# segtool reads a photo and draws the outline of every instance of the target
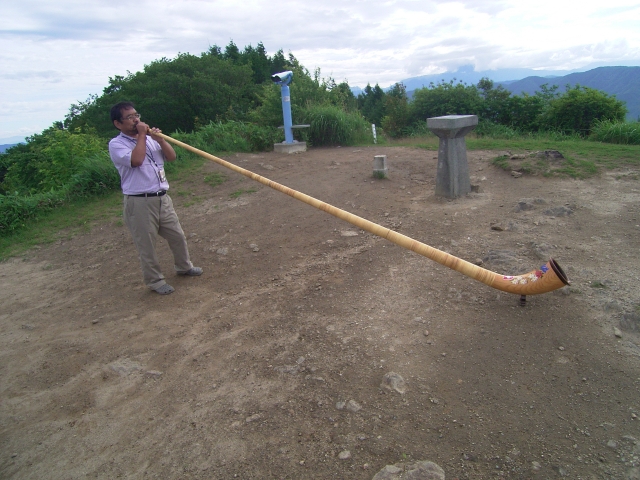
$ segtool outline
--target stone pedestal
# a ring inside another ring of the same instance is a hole
[[[387,155],[375,155],[373,163],[373,176],[377,178],[385,178],[388,172],[387,163]]]
[[[478,124],[478,117],[474,115],[451,115],[449,116],[427,118],[427,126],[433,133],[439,137],[439,144],[436,186],[436,195],[451,198],[455,198],[471,192],[470,178],[466,152],[466,145],[464,136],[473,130]]]

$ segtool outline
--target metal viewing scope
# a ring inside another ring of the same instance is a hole
[[[284,71],[284,72],[273,74],[271,77],[272,81],[281,85],[288,85],[292,80],[293,76],[293,72],[291,71]]]

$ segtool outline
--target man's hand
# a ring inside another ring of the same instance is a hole
[[[157,134],[161,133],[161,130],[155,127],[148,129],[148,134],[156,141],[160,144],[163,153],[166,161],[170,162],[175,160],[177,156],[174,150],[170,144],[163,138]]]
[[[148,134],[156,141],[160,143],[160,142],[164,141],[164,139],[156,134],[161,133],[163,132],[159,129],[155,127],[148,129]]]
[[[135,127],[139,135],[146,135],[150,128],[146,123],[139,121],[135,125]]]

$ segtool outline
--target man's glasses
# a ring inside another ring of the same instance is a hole
[[[131,114],[125,117],[123,117],[123,120],[127,120],[140,119],[141,117],[142,116],[138,113],[134,113],[136,114]]]

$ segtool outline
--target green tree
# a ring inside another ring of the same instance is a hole
[[[242,51],[231,41],[223,50],[215,44],[199,56],[183,53],[172,59],[163,58],[152,62],[140,72],[110,78],[109,83],[100,96],[93,95],[85,101],[72,105],[64,123],[65,127],[72,130],[93,131],[106,138],[116,133],[109,117],[109,110],[112,105],[123,100],[132,101],[143,116],[144,121],[167,132],[179,130],[188,132],[211,121],[245,121],[256,117],[252,112],[266,100],[271,102],[274,94],[270,74],[290,69],[296,71],[296,80],[291,89],[299,91],[291,97],[300,99],[297,108],[308,101],[317,102],[317,97],[326,94],[317,79],[312,78],[291,53],[287,59],[281,49],[270,59],[261,41],[256,47],[246,46]],[[272,123],[274,115],[268,114],[268,124]]]
[[[279,73],[287,70],[287,60],[285,57],[282,49],[279,49],[273,56],[270,60],[270,70],[271,74]]]
[[[239,49],[232,39],[226,47],[223,55],[223,59],[229,60],[235,63],[239,61],[240,57],[240,53]]]
[[[607,120],[623,122],[627,112],[625,104],[614,97],[598,90],[577,85],[572,88],[568,87],[565,93],[550,100],[548,107],[542,116],[541,122],[546,128],[558,130],[567,133],[577,133],[583,136],[588,136],[595,122]]]
[[[482,99],[481,108],[478,113],[481,119],[492,122],[507,125],[509,125],[513,122],[509,113],[509,108],[511,93],[502,86],[494,87],[494,82],[486,77],[480,80],[477,85],[478,90]]]
[[[211,56],[218,57],[222,57],[222,51],[220,47],[215,44],[211,46],[210,46],[209,50],[205,53]]]
[[[362,93],[358,95],[357,102],[359,110],[366,120],[373,124],[380,125],[385,114],[385,92],[376,84],[374,88],[369,84],[367,84]]]
[[[384,105],[385,116],[382,118],[381,125],[385,133],[393,137],[398,137],[402,135],[409,123],[409,108],[408,99],[405,86],[401,83],[397,83],[385,94]]]
[[[213,120],[235,119],[242,120],[247,118],[251,110],[257,105],[259,86],[254,83],[252,66],[237,64],[218,55],[211,50],[199,56],[181,54],[171,60],[164,58],[152,62],[140,72],[112,78],[100,97],[94,97],[83,103],[72,106],[65,120],[65,126],[70,129],[94,130],[104,137],[111,136],[116,132],[109,118],[109,110],[112,105],[123,100],[132,101],[143,116],[144,121],[167,132],[179,130],[192,131],[197,123],[205,124]]]
[[[346,111],[353,111],[357,110],[357,100],[350,87],[346,81],[337,84],[333,83],[328,86],[329,96],[329,100],[331,104],[342,107]]]
[[[245,47],[245,49],[241,56],[241,62],[251,67],[253,74],[252,78],[255,84],[261,84],[270,80],[271,70],[271,63],[269,57],[267,56],[266,49],[260,41],[254,49],[251,45]]]
[[[413,122],[426,120],[427,118],[448,115],[466,115],[479,114],[481,110],[482,100],[478,89],[474,86],[469,86],[461,82],[456,83],[452,80],[449,82],[443,82],[436,85],[432,83],[428,87],[414,90],[411,106],[411,117]]]
[[[482,119],[518,130],[531,132],[539,130],[542,115],[548,107],[551,100],[558,96],[557,86],[550,87],[546,84],[542,85],[539,90],[533,96],[526,93],[519,95],[512,95],[505,89],[500,86],[494,89],[492,80],[482,79],[477,85],[483,99],[481,114]]]

